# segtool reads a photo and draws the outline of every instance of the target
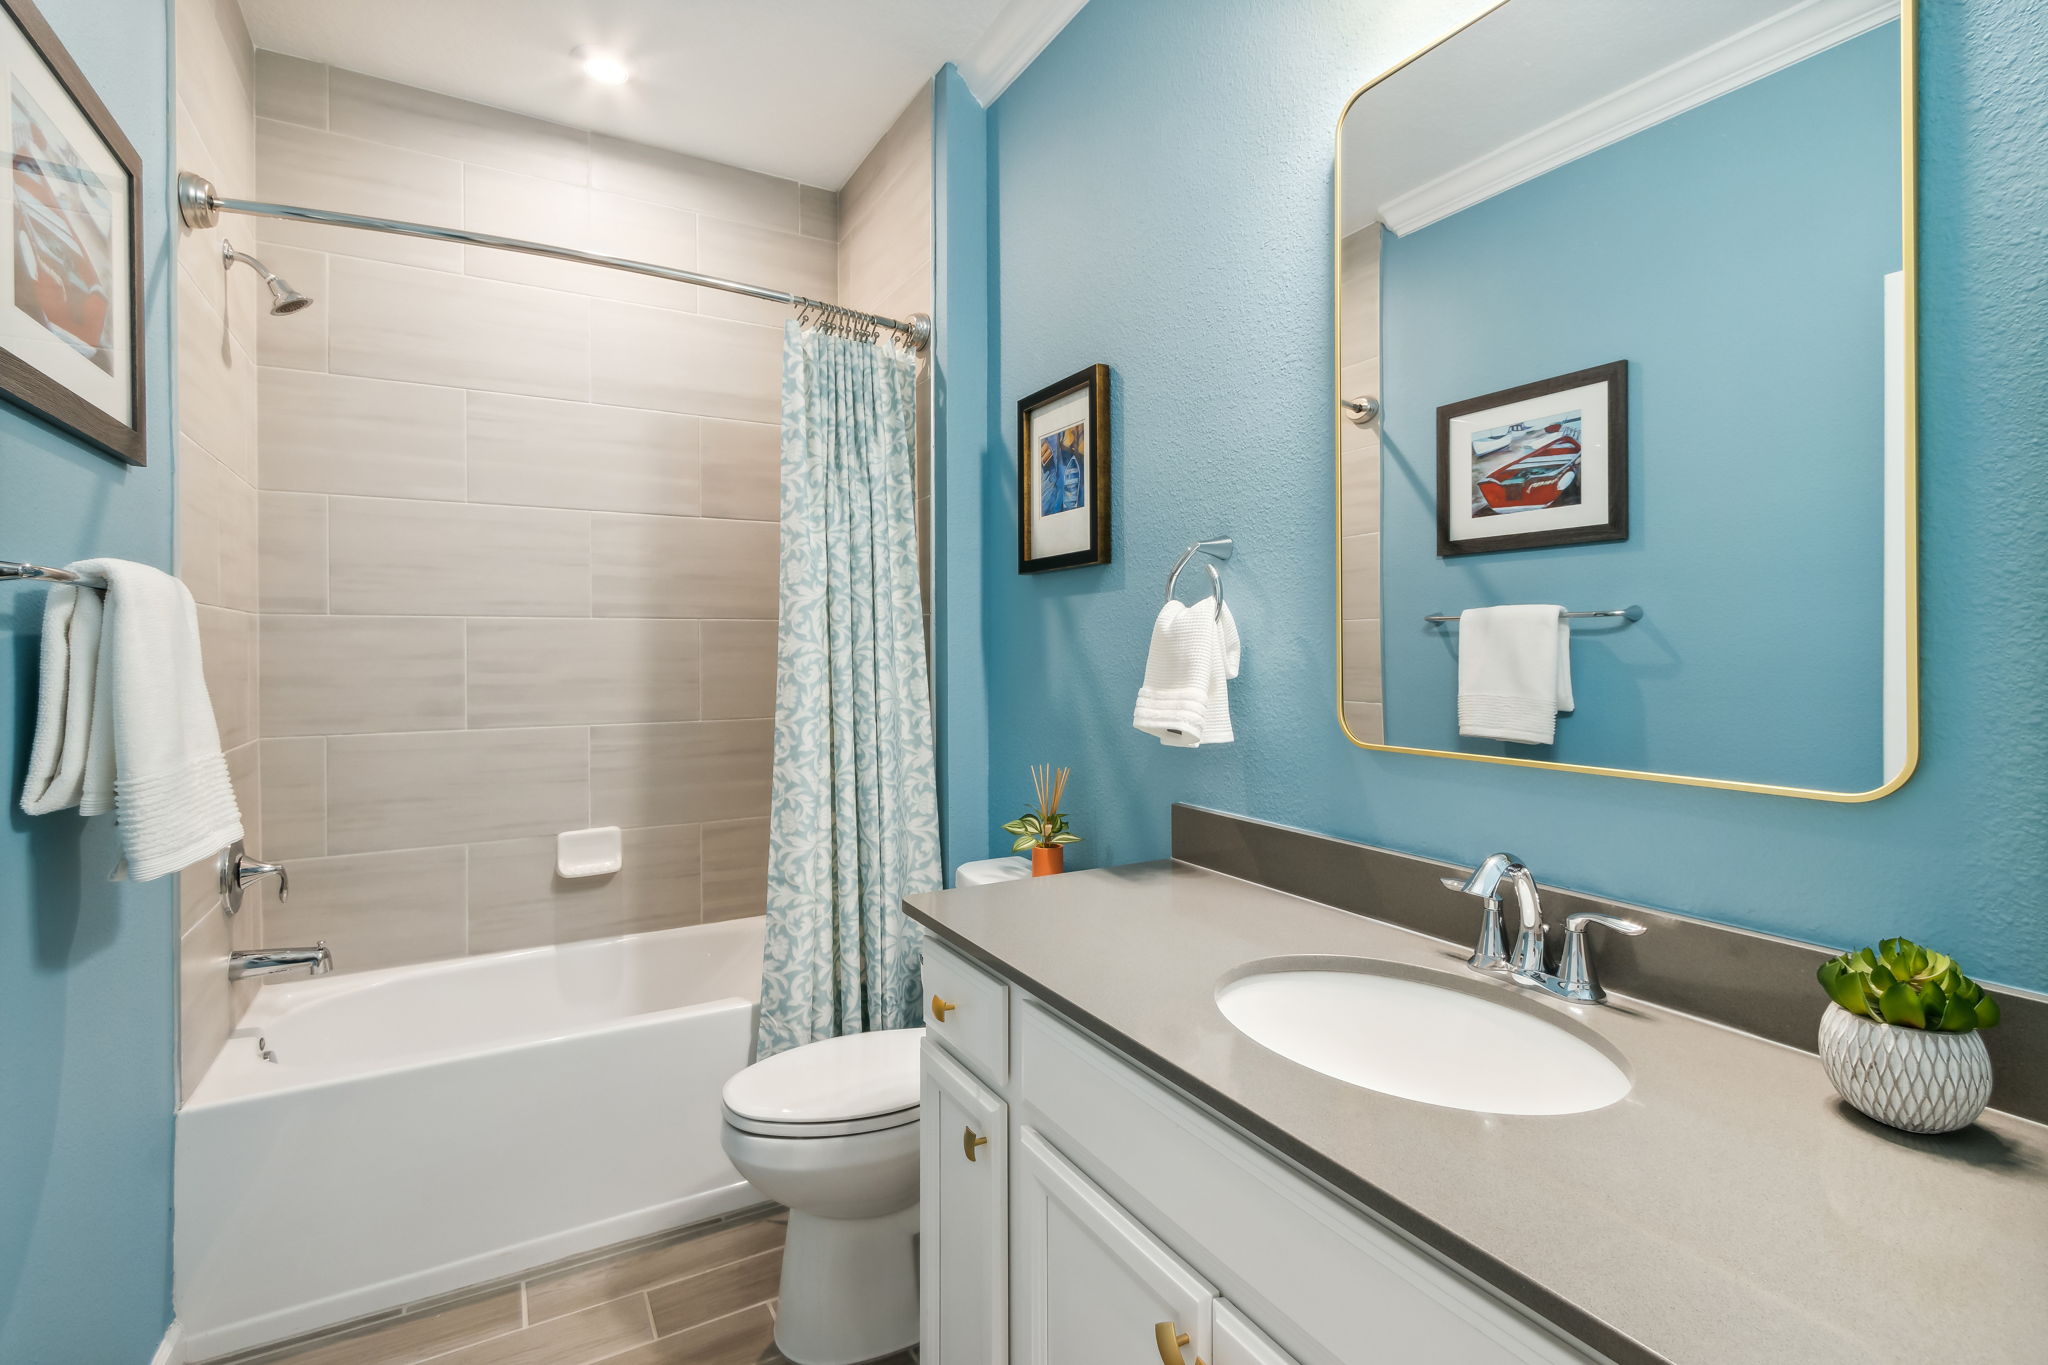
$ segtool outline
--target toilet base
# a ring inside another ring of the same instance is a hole
[[[919,1324],[916,1240],[920,1207],[914,1202],[906,1209],[874,1219],[829,1219],[792,1209],[788,1218],[774,1337],[777,1349],[795,1365],[856,1365],[904,1350],[918,1341]]]

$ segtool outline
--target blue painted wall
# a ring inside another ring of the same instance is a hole
[[[1387,735],[1391,743],[1846,791],[1882,785],[1883,277],[1900,269],[1898,25],[1891,23],[1405,236],[1382,234],[1383,584]],[[1621,358],[1630,364],[1631,535],[1626,542],[1448,558],[1436,556],[1436,407]],[[1457,630],[1427,626],[1425,615],[1506,600],[1647,608],[1638,626],[1574,626],[1574,712],[1560,717],[1554,746],[1458,738]]]
[[[992,814],[1024,808],[1030,761],[1074,763],[1078,866],[1160,857],[1168,851],[1168,803],[1190,801],[1432,855],[1467,859],[1507,844],[1554,882],[1831,944],[1909,932],[1950,951],[1988,980],[2048,988],[2048,927],[2037,870],[2048,858],[2048,526],[2030,511],[2048,501],[2048,461],[2032,457],[2048,427],[2047,223],[2048,11],[2026,0],[1924,6],[1921,114],[1924,763],[1902,792],[1868,805],[1838,805],[1360,751],[1343,741],[1334,718],[1330,193],[1333,121],[1355,87],[1477,8],[1401,0],[1094,0],[989,111],[997,303],[988,490],[981,510]],[[1114,564],[1023,578],[1013,571],[1015,475],[1007,435],[1018,396],[1094,360],[1116,372]],[[1129,710],[1167,565],[1187,541],[1224,532],[1239,538],[1229,582],[1245,635],[1244,675],[1233,687],[1237,744],[1171,751],[1129,729]],[[971,853],[971,832],[954,830],[956,852]]]
[[[114,856],[110,816],[87,823],[70,814],[28,819],[16,805],[32,727],[42,589],[0,587],[0,707],[0,774],[4,774],[6,814],[0,817],[0,1360],[12,1365],[145,1365],[170,1321],[170,1211],[177,913],[174,878],[142,885],[105,881]],[[0,407],[0,556],[61,563],[95,553],[170,565],[173,510],[168,192],[169,28],[165,0],[40,0],[41,8],[142,156],[147,171],[144,191],[151,465],[138,471],[85,448],[10,407]]]

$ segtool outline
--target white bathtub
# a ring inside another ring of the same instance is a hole
[[[174,1296],[192,1360],[204,1360],[761,1202],[720,1148],[722,1083],[749,1062],[761,970],[761,920],[744,920],[267,986],[177,1119]]]

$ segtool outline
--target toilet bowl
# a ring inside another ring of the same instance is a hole
[[[764,1059],[733,1077],[724,1087],[723,1147],[734,1165],[760,1193],[790,1209],[777,1310],[775,1345],[794,1365],[856,1365],[914,1345],[918,1335],[917,1263],[920,1046],[923,1028],[850,1035],[816,1042]]]

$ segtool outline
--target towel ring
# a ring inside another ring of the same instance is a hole
[[[1234,543],[1230,537],[1219,537],[1192,543],[1181,555],[1170,572],[1165,595],[1168,602],[1173,601],[1179,575],[1197,553],[1205,554],[1216,560],[1228,560],[1234,551]],[[1203,566],[1210,574],[1217,605],[1216,618],[1221,620],[1224,598],[1220,572],[1214,564],[1205,562]]]

